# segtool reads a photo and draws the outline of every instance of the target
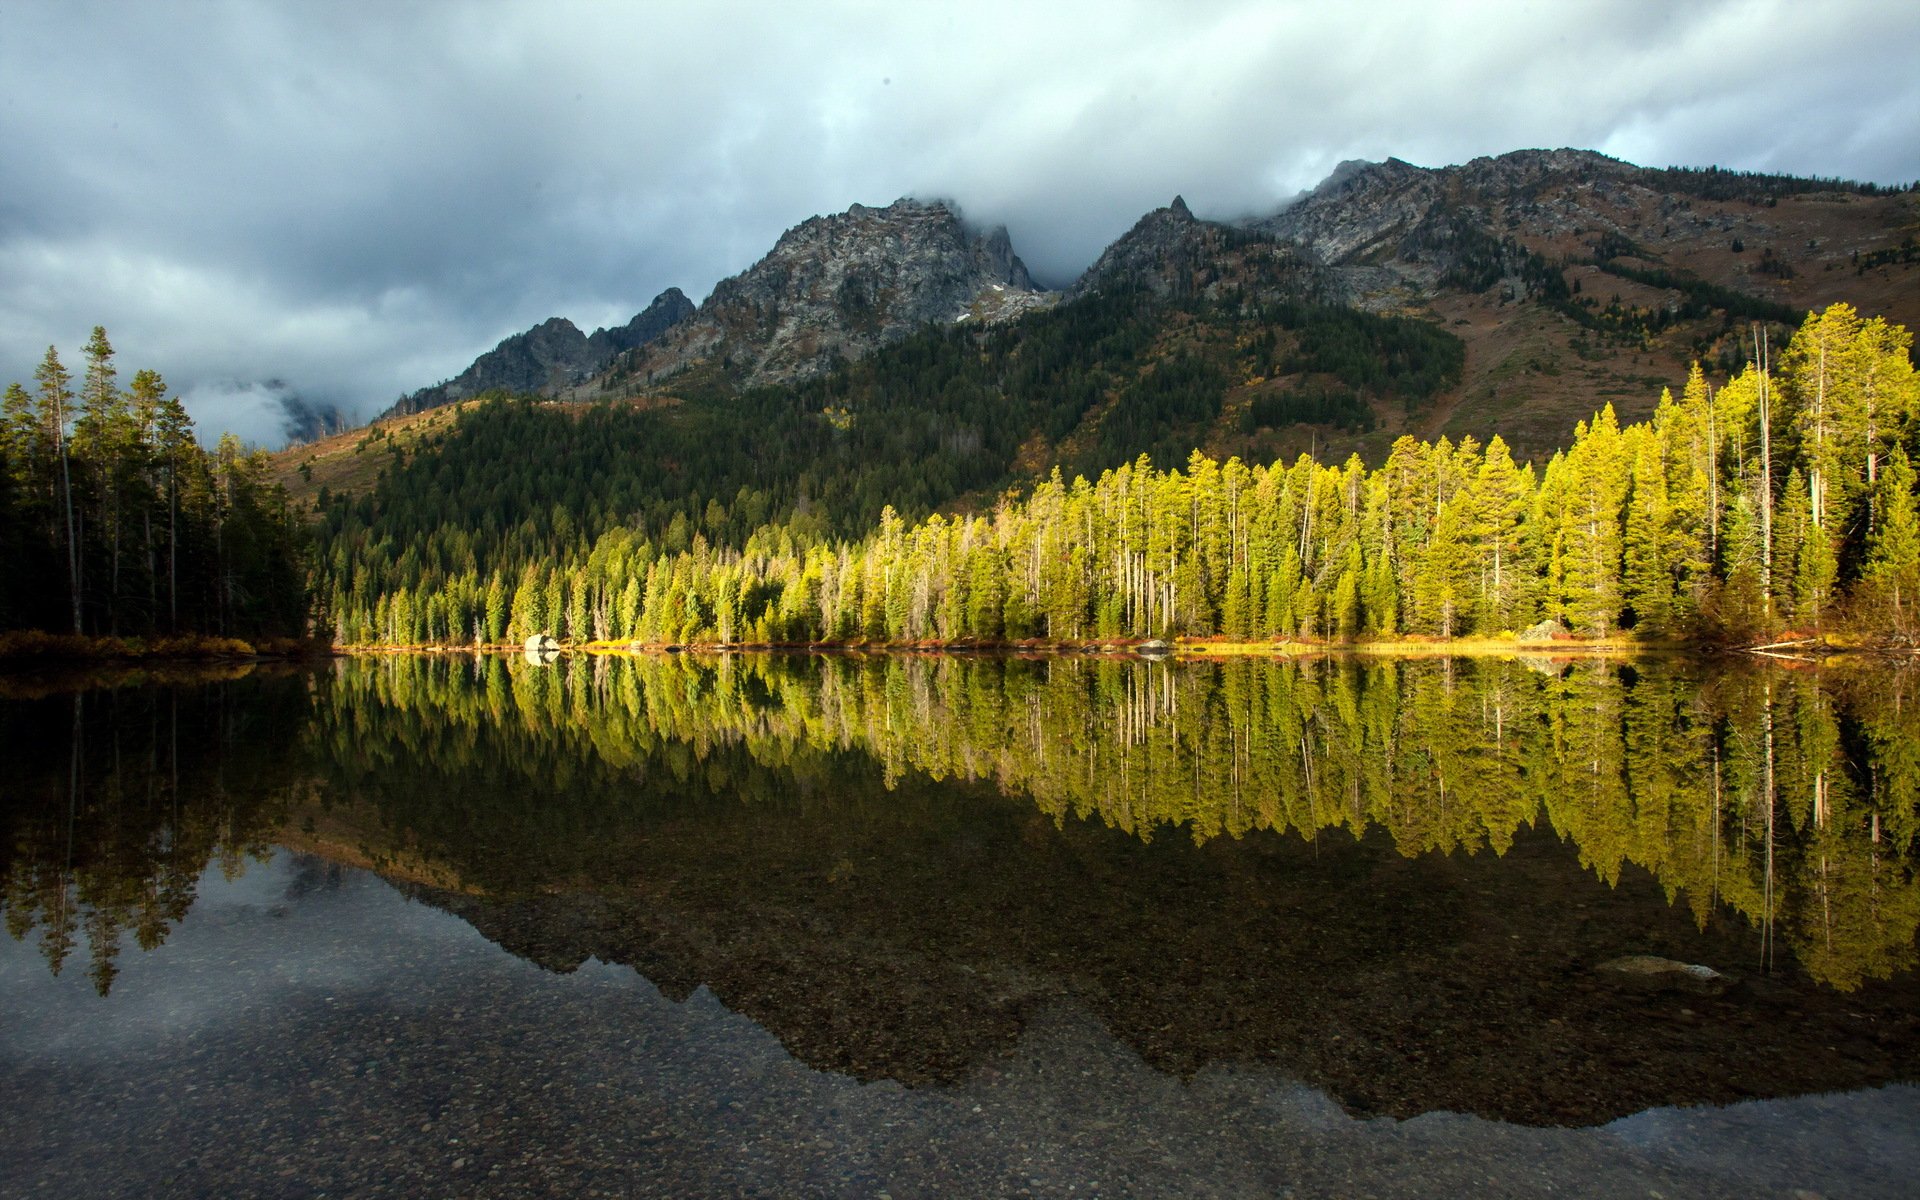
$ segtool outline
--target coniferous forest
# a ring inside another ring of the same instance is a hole
[[[7,388],[0,418],[0,630],[27,629],[86,636],[143,637],[190,635],[243,638],[299,636],[309,619],[302,530],[279,487],[268,480],[265,454],[246,452],[230,433],[210,453],[196,443],[190,418],[157,371],[139,369],[123,389],[105,330],[94,327],[78,381],[50,345],[37,371],[34,392],[16,382]]]
[[[1711,381],[1698,367],[1646,422],[1621,426],[1609,406],[1575,429],[1570,445],[1541,465],[1516,462],[1499,437],[1399,441],[1383,463],[1250,463],[1193,453],[1182,463],[1129,461],[1123,443],[1175,452],[1170,414],[1211,404],[1219,412],[1218,361],[1199,354],[1163,360],[1104,401],[1099,370],[1145,350],[1128,309],[1100,322],[1101,348],[1067,330],[985,366],[966,333],[930,334],[821,381],[740,399],[745,412],[792,432],[798,456],[766,461],[713,437],[714,426],[672,433],[658,413],[502,400],[464,412],[437,448],[399,457],[370,495],[324,503],[315,595],[320,617],[347,644],[500,643],[548,632],[566,642],[791,643],[820,641],[1001,642],[1218,635],[1238,640],[1496,636],[1552,622],[1578,635],[1751,642],[1784,631],[1850,627],[1898,639],[1920,633],[1920,515],[1915,514],[1920,388],[1914,376],[1910,333],[1843,304],[1809,316],[1783,349],[1755,330],[1752,361],[1730,379]],[[964,509],[966,496],[1004,480],[1009,448],[968,454],[1028,425],[978,417],[981,370],[1024,405],[1018,416],[1071,429],[1081,412],[1111,404],[1100,429],[1130,432],[1081,450],[1081,463],[1122,463],[1089,477],[1056,470],[1025,491]],[[1356,322],[1351,331],[1283,316],[1274,326],[1288,332],[1284,354],[1324,356],[1320,368],[1333,381],[1354,372],[1344,360],[1391,349],[1387,383],[1412,404],[1444,384],[1443,350],[1413,333]],[[873,418],[888,394],[921,395],[925,409]],[[700,478],[709,498],[690,512],[676,477]],[[1137,403],[1137,428],[1111,423],[1128,403]],[[1236,338],[1237,352],[1262,353],[1260,338]],[[699,460],[731,455],[726,471]]]

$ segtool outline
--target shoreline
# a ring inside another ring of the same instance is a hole
[[[310,640],[283,638],[247,639],[201,635],[172,635],[152,638],[59,634],[33,630],[0,632],[0,669],[16,667],[175,663],[218,663],[295,661],[336,657],[345,649]]]
[[[1624,637],[1523,640],[1518,638],[1392,639],[1353,641],[1233,641],[1207,638],[981,641],[938,641],[680,642],[600,641],[555,643],[544,649],[531,649],[523,643],[365,644],[334,647],[334,653],[346,655],[487,653],[544,655],[579,654],[616,656],[737,653],[923,655],[1182,659],[1192,661],[1234,658],[1296,659],[1317,656],[1623,658],[1643,656],[1718,657],[1731,654],[1812,661],[1839,656],[1866,655],[1904,657],[1920,652],[1909,647],[1827,637],[1794,641],[1792,653],[1773,649],[1782,642],[1747,646]]]
[[[614,641],[556,643],[548,650],[529,650],[525,643],[391,644],[340,645],[295,639],[245,639],[193,636],[141,639],[16,631],[0,634],[0,670],[38,667],[320,661],[343,657],[406,654],[654,655],[750,653],[848,655],[1071,657],[1199,661],[1241,658],[1294,659],[1317,657],[1623,659],[1639,657],[1692,657],[1751,656],[1777,662],[1813,664],[1847,658],[1910,659],[1920,655],[1920,648],[1830,634],[1744,646],[1624,637],[1539,639],[1501,638],[1234,641],[1222,638],[971,641],[658,642]]]

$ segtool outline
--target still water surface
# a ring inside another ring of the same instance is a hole
[[[1515,1195],[1907,1195],[1920,1163],[1920,994],[1915,982],[1920,677],[1882,670],[1491,660],[1163,663],[1075,658],[575,658],[551,664],[443,657],[346,660],[323,671],[164,679],[86,690],[17,677],[0,686],[6,925],[0,944],[0,1194]],[[1609,970],[1626,954],[1712,967],[1718,978]]]

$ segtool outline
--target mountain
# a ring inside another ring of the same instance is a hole
[[[1833,180],[1637,166],[1589,150],[1525,150],[1432,169],[1397,160],[1343,163],[1325,182],[1274,213],[1240,221],[1198,219],[1182,198],[1145,215],[1062,294],[1037,289],[1003,229],[972,230],[949,204],[908,199],[811,218],[788,230],[759,262],[719,284],[698,309],[672,288],[625,328],[586,336],[560,318],[506,340],[455,379],[404,398],[392,412],[412,412],[495,389],[576,400],[714,394],[813,381],[928,327],[995,326],[1057,304],[1080,304],[1095,292],[1131,289],[1168,306],[1322,305],[1425,321],[1464,347],[1457,380],[1409,409],[1405,396],[1362,384],[1352,397],[1323,404],[1325,381],[1259,364],[1256,423],[1273,416],[1282,431],[1267,453],[1340,443],[1374,456],[1399,433],[1501,435],[1521,453],[1550,452],[1581,418],[1611,402],[1627,417],[1644,416],[1659,388],[1697,359],[1726,372],[1746,358],[1753,319],[1785,330],[1810,310],[1844,298],[1870,313],[1920,327],[1918,201],[1913,193]],[[1207,339],[1185,316],[1158,341],[1167,354]],[[1340,428],[1309,429],[1300,419],[1342,413]]]
[[[451,380],[419,390],[400,399],[384,415],[393,416],[415,413],[496,390],[520,394],[548,394],[582,382],[606,367],[617,355],[655,341],[694,314],[694,304],[677,288],[668,288],[624,326],[584,334],[566,318],[553,317],[525,332],[509,336]]]
[[[1066,294],[1075,300],[1101,288],[1136,287],[1160,297],[1219,296],[1233,289],[1253,298],[1326,301],[1335,295],[1334,274],[1303,255],[1297,247],[1266,232],[1196,218],[1182,197],[1176,196],[1170,205],[1148,213],[1103,252]]]
[[[1586,150],[1522,150],[1453,166],[1426,168],[1399,161],[1345,163],[1317,187],[1276,213],[1243,223],[1246,229],[1289,243],[1328,274],[1335,300],[1362,310],[1419,316],[1454,332],[1466,346],[1462,384],[1428,413],[1415,431],[1428,435],[1501,432],[1516,447],[1542,450],[1562,443],[1575,420],[1611,402],[1626,416],[1644,416],[1659,388],[1695,360],[1730,371],[1750,355],[1751,320],[1795,327],[1807,312],[1841,299],[1910,327],[1920,324],[1920,255],[1913,242],[1920,225],[1920,197],[1909,191],[1827,180],[1700,169],[1648,169]]]
[[[1056,297],[1037,288],[1002,227],[980,233],[968,227],[948,204],[903,198],[882,209],[856,204],[843,213],[810,218],[782,235],[768,254],[745,271],[719,283],[695,315],[662,338],[622,356],[604,376],[574,393],[580,398],[631,393],[699,368],[740,386],[787,383],[821,376],[838,362],[858,359],[927,325],[1002,321],[1051,304]]]
[[[1061,474],[1093,479],[1145,457],[1165,469],[1199,451],[1216,461],[1344,463],[1338,520],[1357,520],[1363,466],[1381,467],[1403,437],[1416,440],[1401,461],[1472,462],[1495,435],[1542,481],[1562,449],[1590,465],[1606,437],[1574,438],[1576,424],[1616,431],[1642,419],[1702,359],[1706,386],[1723,395],[1758,324],[1779,354],[1809,308],[1850,299],[1870,319],[1913,305],[1915,194],[1828,181],[1640,168],[1585,152],[1532,151],[1446,168],[1354,163],[1283,211],[1246,223],[1201,220],[1181,200],[1143,216],[1065,296],[1035,290],[1003,234],[970,232],[946,206],[911,202],[809,220],[657,340],[618,354],[598,376],[543,392],[583,404],[476,401],[400,419],[281,456],[278,476],[321,509],[316,539],[328,556],[317,589],[349,640],[470,639],[475,611],[568,630],[620,630],[621,613],[652,612],[650,634],[689,639],[702,630],[835,631],[879,627],[889,613],[837,607],[882,585],[852,582],[840,546],[937,514],[963,543],[1010,549],[1023,516],[1000,499]],[[1028,606],[1055,558],[1036,554],[998,560],[982,551],[979,606],[946,592],[950,627],[989,631],[1033,626],[995,581],[1018,565]],[[1359,608],[1329,599],[1367,564],[1318,553],[1304,620],[1354,627]],[[587,556],[631,558],[584,611],[528,581],[584,571]],[[1411,574],[1367,603],[1394,621],[1419,610]],[[706,572],[710,596],[661,567],[683,558]],[[818,625],[781,624],[807,604],[823,605]],[[1638,622],[1641,612],[1596,610],[1595,622]]]
[[[333,436],[353,427],[354,422],[349,414],[338,405],[310,400],[289,391],[277,396],[283,417],[282,430],[289,446],[298,446]]]
[[[1296,244],[1314,261],[1334,269],[1348,301],[1368,309],[1429,300],[1446,289],[1478,291],[1499,282],[1507,299],[1522,299],[1528,292],[1522,260],[1529,253],[1572,270],[1621,258],[1660,262],[1703,281],[1801,310],[1829,298],[1832,286],[1815,280],[1872,243],[1882,243],[1893,225],[1912,225],[1916,206],[1907,194],[1858,184],[1717,171],[1643,168],[1590,150],[1522,150],[1447,167],[1423,168],[1398,160],[1344,163],[1323,183],[1274,215],[1246,223],[1247,227]],[[1920,310],[1889,315],[1905,321]]]
[[[1256,461],[1313,453],[1380,462],[1398,436],[1503,438],[1517,456],[1544,463],[1582,420],[1610,403],[1623,421],[1642,418],[1694,360],[1725,376],[1751,353],[1751,322],[1765,322],[1777,347],[1808,310],[1846,299],[1868,314],[1920,327],[1920,193],[1820,179],[1636,166],[1586,150],[1527,150],[1453,166],[1350,162],[1278,212],[1240,221],[1200,219],[1181,198],[1142,216],[1064,293],[1038,290],[1002,230],[971,230],[948,204],[907,200],[807,220],[787,232],[761,261],[719,285],[697,310],[672,290],[626,329],[587,336],[559,321],[509,339],[456,380],[409,398],[406,408],[493,388],[577,400],[633,400],[650,415],[618,419],[619,456],[653,522],[702,519],[708,499],[732,510],[743,487],[765,499],[741,511],[812,512],[851,534],[891,503],[903,511],[973,502],[1061,467],[1093,473],[1144,453],[1177,462],[1192,448]],[[282,464],[297,495],[361,490],[405,447],[434,441],[443,424],[396,424],[311,448]]]

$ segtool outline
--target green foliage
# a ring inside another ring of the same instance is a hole
[[[1286,360],[1288,370],[1329,375],[1357,391],[1403,396],[1410,411],[1430,401],[1438,393],[1457,384],[1464,366],[1464,345],[1457,337],[1434,325],[1410,318],[1381,317],[1346,308],[1291,304],[1264,309],[1264,320],[1298,334],[1297,350]]]
[[[1920,241],[1910,234],[1903,238],[1899,246],[1871,251],[1863,256],[1856,253],[1853,263],[1857,275],[1863,275],[1866,271],[1884,266],[1920,262]]]
[[[1330,398],[1272,418],[1330,417],[1345,425],[1372,418],[1364,393],[1422,403],[1459,377],[1460,342],[1430,325],[1311,305],[1252,306],[1191,296],[1174,302],[1116,288],[994,330],[931,329],[804,385],[732,393],[691,389],[677,406],[557,405],[502,398],[465,410],[435,445],[393,464],[369,496],[331,499],[322,512],[316,592],[331,600],[346,640],[463,641],[494,590],[513,593],[527,564],[578,570],[564,609],[541,601],[538,627],[574,638],[681,637],[689,630],[710,632],[715,599],[702,590],[711,570],[744,571],[738,635],[760,628],[793,637],[889,636],[904,626],[949,637],[1092,623],[1022,589],[989,621],[986,598],[943,607],[932,591],[917,609],[909,593],[843,611],[842,592],[858,597],[867,576],[824,566],[807,579],[801,562],[815,549],[870,529],[888,507],[912,517],[1017,483],[1016,458],[1034,438],[1063,443],[1070,468],[1092,475],[1146,451],[1173,462],[1216,433],[1225,394],[1256,371],[1306,373],[1314,380],[1293,393]],[[659,554],[688,557],[680,587],[644,590],[637,617],[624,611],[629,586]],[[1074,580],[1049,567],[1035,569],[1066,589],[1085,587],[1093,565],[1084,559]],[[393,601],[400,590],[443,599],[440,612]],[[630,535],[617,554],[598,549],[615,530]],[[773,580],[764,567],[770,554],[788,561]],[[1224,585],[1207,574],[1209,598]]]
[[[1902,449],[1895,449],[1887,462],[1875,489],[1873,529],[1867,544],[1864,578],[1868,593],[1862,600],[1874,618],[1885,622],[1895,631],[1909,639],[1920,630],[1920,501],[1915,500],[1915,473]]]
[[[1303,384],[1282,392],[1264,392],[1255,397],[1249,405],[1242,423],[1243,432],[1250,433],[1259,427],[1274,428],[1296,423],[1323,424],[1351,432],[1370,432],[1375,426],[1374,415],[1370,407],[1352,389],[1322,384]]]
[[[1655,288],[1680,291],[1684,298],[1677,308],[1660,310],[1658,314],[1648,317],[1656,331],[1675,320],[1692,320],[1718,313],[1724,314],[1727,329],[1742,321],[1758,320],[1792,327],[1799,322],[1803,314],[1791,306],[1701,280],[1690,274],[1663,267],[1628,265],[1611,256],[1596,256],[1595,262],[1604,272]]]

